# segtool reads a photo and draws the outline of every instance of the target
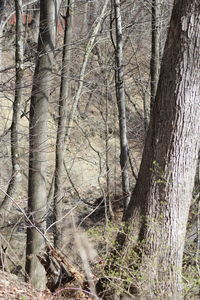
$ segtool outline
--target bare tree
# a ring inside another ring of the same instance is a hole
[[[92,50],[94,46],[98,32],[99,32],[103,19],[106,13],[106,9],[108,5],[109,1],[110,0],[105,0],[102,6],[101,12],[99,16],[94,23],[92,27],[91,33],[87,43],[84,55],[83,61],[80,72],[79,78],[77,91],[74,98],[73,103],[70,109],[65,139],[65,141],[68,141],[71,131],[71,130],[74,120],[77,108],[81,95],[83,87],[84,77],[85,79],[85,73],[89,57]]]
[[[63,241],[62,238],[62,221],[63,195],[63,187],[61,179],[61,174],[63,171],[63,160],[65,151],[66,143],[68,142],[74,120],[78,103],[80,99],[83,87],[85,72],[90,54],[94,46],[95,41],[101,25],[109,0],[106,0],[103,5],[100,15],[95,21],[86,47],[83,61],[80,72],[78,86],[77,91],[74,97],[71,107],[69,102],[68,108],[69,107],[68,119],[66,119],[67,101],[68,88],[69,83],[66,74],[62,81],[60,95],[60,99],[65,102],[60,102],[59,118],[57,140],[56,167],[55,176],[59,178],[55,178],[54,208],[55,220],[55,229],[54,242],[57,247],[61,246]],[[64,72],[68,72],[69,64],[70,51],[66,47],[64,56],[65,56],[63,63],[66,63],[65,67]],[[66,31],[68,42],[71,38],[71,30],[69,26],[65,29]],[[67,21],[69,21],[69,25],[72,21],[72,15],[68,13]],[[69,1],[71,2],[67,4],[71,6],[73,2]],[[64,111],[63,108],[65,104]],[[64,76],[64,73],[61,75]]]
[[[56,5],[54,0],[40,0],[40,24],[38,44],[38,54],[34,76],[33,83],[30,107],[29,143],[29,171],[28,194],[28,214],[33,224],[43,232],[44,232],[46,223],[46,203],[47,205],[46,184],[47,148],[47,136],[48,106],[52,76],[53,56],[56,28]],[[27,232],[26,263],[26,267],[27,277],[36,288],[41,290],[45,288],[45,270],[37,258],[37,254],[45,249],[45,242],[43,236],[38,232],[36,228],[28,227]]]
[[[164,52],[158,89],[152,119],[148,133],[142,161],[137,183],[131,199],[131,203],[127,212],[126,220],[130,219],[141,221],[140,216],[145,214],[145,219],[139,231],[139,239],[145,241],[145,248],[144,263],[146,263],[146,271],[151,278],[151,283],[147,291],[153,296],[161,285],[168,296],[177,299],[181,298],[181,273],[185,234],[194,181],[199,145],[198,137],[200,132],[199,121],[200,104],[199,100],[200,84],[200,61],[199,57],[200,33],[200,23],[198,17],[200,12],[200,8],[197,0],[176,0],[174,6],[168,36]],[[152,271],[152,261],[154,270]],[[167,287],[164,282],[168,282]]]
[[[129,178],[128,169],[128,165],[129,159],[128,155],[129,148],[128,150],[127,130],[126,111],[125,98],[123,68],[123,38],[122,29],[121,12],[120,8],[121,2],[120,0],[115,0],[113,1],[115,20],[116,37],[115,56],[115,78],[116,94],[118,109],[119,118],[120,140],[120,147],[121,151],[120,156],[120,163],[122,175],[122,187],[124,199],[124,209],[126,209],[130,200]]]
[[[158,81],[159,76],[160,60],[160,33],[161,17],[160,12],[161,0],[152,0],[152,18],[151,39],[151,57],[150,66],[151,86],[151,103],[150,101],[151,110],[152,112],[153,105],[155,101],[156,94]]]
[[[19,127],[22,105],[22,82],[24,69],[23,66],[23,53],[24,49],[23,32],[24,31],[23,27],[22,16],[23,12],[22,7],[22,0],[15,0],[16,20],[16,40],[15,63],[16,75],[15,92],[15,96],[13,104],[13,112],[11,128],[11,149],[12,171],[11,178],[9,182],[6,195],[0,207],[1,223],[3,225],[12,205],[12,201],[10,201],[10,197],[17,197],[17,190],[19,190],[20,180],[21,176],[20,171],[21,167],[20,166],[20,131]]]
[[[141,259],[140,271],[143,279],[142,290],[152,299],[159,297],[169,299],[182,299],[182,263],[186,229],[193,188],[199,148],[199,140],[200,128],[199,123],[200,101],[200,59],[199,55],[200,47],[200,25],[199,18],[200,8],[198,0],[175,0],[167,39],[164,51],[157,93],[148,132],[137,182],[124,218],[130,230],[129,237],[134,237],[134,241],[143,241],[139,248]],[[117,250],[126,249],[130,241],[125,234],[118,234]],[[141,253],[141,246],[144,251]],[[136,244],[133,249],[137,249]]]
[[[67,105],[69,105],[70,89],[70,83],[69,79],[70,69],[71,49],[69,45],[70,45],[72,38],[73,14],[74,4],[74,0],[68,0],[66,14],[64,18],[65,20],[64,44],[63,49],[62,67],[61,80],[60,92],[59,105],[59,112],[57,133],[56,146],[56,155],[55,178],[54,201],[55,229],[54,236],[54,244],[57,248],[61,247],[63,241],[62,232],[62,224],[61,219],[63,214],[62,213],[63,205],[62,201],[63,195],[63,168],[65,148],[65,139],[67,119]]]
[[[4,14],[5,0],[0,0],[0,62],[1,64],[2,54],[2,42],[3,32],[3,28],[2,23],[3,25]]]

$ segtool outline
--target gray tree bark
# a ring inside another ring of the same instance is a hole
[[[104,118],[104,113],[102,113],[102,117],[105,124],[105,153],[106,159],[105,157],[106,165],[106,182],[107,188],[105,200],[104,206],[105,204],[105,210],[106,222],[107,222],[109,218],[110,220],[114,219],[114,215],[110,194],[110,178],[109,153],[109,130],[108,126],[109,118],[109,109],[108,100],[110,96],[109,85],[109,75],[111,74],[107,74],[106,69],[105,71],[104,65],[107,62],[104,62],[103,57],[101,54],[101,49],[97,43],[96,45],[93,50],[93,51],[97,57],[98,62],[99,66],[101,69],[101,74],[103,78],[104,78],[103,83],[106,89],[105,95],[106,99],[105,116]]]
[[[65,25],[64,42],[62,63],[61,82],[59,104],[59,113],[57,133],[56,146],[56,155],[55,178],[54,201],[55,228],[54,237],[54,246],[60,249],[63,243],[63,238],[62,234],[63,230],[62,214],[63,204],[62,200],[63,196],[63,174],[65,146],[65,139],[67,120],[67,106],[69,100],[70,94],[70,82],[69,80],[70,68],[71,50],[69,45],[72,39],[73,14],[74,0],[68,0],[68,5],[65,18]]]
[[[147,135],[140,169],[137,182],[124,218],[129,228],[126,234],[118,234],[116,250],[129,254],[128,248],[131,240],[127,237],[128,232],[130,238],[143,243],[139,246],[141,261],[140,273],[142,277],[141,290],[148,299],[182,299],[182,262],[186,230],[187,223],[193,188],[198,156],[200,127],[199,121],[200,107],[200,21],[199,17],[200,9],[199,0],[175,0],[167,39],[164,51],[158,88]],[[101,280],[98,288],[102,290]],[[115,269],[114,261],[112,265]]]
[[[56,6],[54,0],[40,0],[40,23],[38,45],[38,54],[34,76],[33,83],[30,107],[29,143],[29,170],[28,193],[28,211],[29,217],[33,224],[42,232],[44,232],[46,224],[46,206],[47,202],[46,187],[46,178],[47,156],[48,149],[47,136],[48,108],[48,104],[52,79],[53,53],[54,49],[56,26]],[[27,227],[26,263],[27,281],[29,278],[33,286],[40,290],[45,289],[45,270],[37,258],[37,254],[45,250],[45,241],[43,236],[33,227]]]
[[[16,40],[15,63],[16,76],[15,89],[15,96],[13,104],[13,113],[11,127],[11,150],[12,172],[11,177],[8,186],[6,195],[0,207],[0,214],[1,218],[0,223],[2,226],[7,217],[12,206],[12,201],[9,199],[17,196],[19,188],[21,175],[20,172],[21,167],[20,166],[20,132],[19,125],[21,112],[22,100],[22,90],[23,68],[23,56],[24,44],[22,16],[23,12],[22,7],[22,0],[15,0],[16,20]]]
[[[65,138],[65,142],[67,142],[69,138],[74,120],[77,108],[81,95],[83,87],[83,84],[85,76],[85,72],[89,58],[91,52],[95,44],[96,38],[105,15],[107,6],[108,6],[109,0],[105,0],[102,6],[101,12],[99,16],[94,23],[90,36],[87,43],[84,56],[83,61],[80,72],[78,86],[77,91],[75,97],[74,95],[73,103],[70,109],[67,127]]]
[[[161,290],[168,299],[182,299],[182,293],[181,275],[184,244],[187,223],[194,182],[197,161],[198,157],[200,126],[199,122],[200,106],[200,59],[199,55],[200,47],[200,22],[199,18],[200,8],[198,0],[176,0],[174,6],[168,35],[164,51],[158,88],[152,115],[137,183],[132,195],[130,204],[127,211],[126,220],[132,220],[138,229],[139,239],[145,243],[143,259],[143,267],[142,271],[146,278],[145,289],[150,297],[154,300]]]
[[[129,163],[128,153],[129,149],[128,148],[127,131],[126,116],[125,93],[124,89],[123,62],[123,38],[122,29],[121,12],[120,8],[121,2],[120,0],[113,0],[115,20],[116,38],[115,61],[115,80],[116,94],[118,109],[119,126],[120,132],[120,162],[122,178],[122,186],[124,201],[124,210],[126,209],[130,200],[129,178],[128,169],[128,161]]]
[[[200,151],[199,149],[198,160],[196,169],[195,184],[196,186],[200,188]]]
[[[161,0],[152,0],[152,17],[151,38],[151,53],[150,68],[151,86],[150,84],[151,89],[151,93],[150,110],[152,112],[153,107],[155,100],[159,76],[160,60],[160,31],[161,19],[160,10]]]
[[[2,54],[2,44],[3,32],[3,28],[2,23],[3,25],[4,14],[5,0],[0,0],[0,68],[1,70]],[[1,76],[0,78],[1,79]],[[1,83],[1,80],[0,81]]]

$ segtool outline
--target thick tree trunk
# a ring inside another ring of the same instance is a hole
[[[139,285],[143,294],[149,299],[182,299],[182,284],[181,280],[182,262],[186,229],[193,187],[198,156],[200,128],[199,120],[200,108],[200,59],[199,55],[200,49],[200,22],[199,18],[200,8],[198,0],[175,0],[169,31],[164,51],[157,93],[145,145],[140,169],[137,182],[124,218],[129,227],[131,240],[141,241],[140,250],[143,245],[140,270],[142,281]],[[122,251],[131,242],[126,234],[118,234],[117,245],[117,251]],[[99,283],[99,290],[102,291],[102,279]],[[111,263],[115,269],[115,262]]]
[[[44,232],[46,223],[46,204],[47,200],[46,191],[46,170],[48,146],[47,141],[48,104],[51,82],[54,46],[56,27],[55,18],[56,20],[56,8],[54,0],[40,0],[40,24],[38,44],[38,56],[34,75],[30,109],[29,146],[29,173],[28,196],[28,211],[29,217],[34,225],[42,232]],[[33,227],[28,227],[27,231],[26,266],[27,277],[36,288],[42,290],[45,288],[45,270],[37,258],[37,254],[45,250],[45,242],[43,236]]]
[[[143,259],[143,269],[141,270],[146,277],[146,285],[144,289],[153,300],[161,292],[169,299],[181,299],[181,273],[185,234],[194,181],[199,147],[199,140],[200,128],[199,124],[200,102],[200,60],[199,56],[200,46],[200,25],[199,18],[200,8],[198,0],[176,0],[174,6],[168,36],[164,52],[159,83],[151,120],[137,183],[131,198],[130,204],[127,211],[126,220],[131,219],[142,225],[139,237],[145,243]],[[145,215],[145,220],[140,219]]]
[[[58,126],[57,130],[56,149],[56,155],[55,178],[54,203],[55,226],[54,239],[54,246],[60,249],[63,243],[63,238],[62,234],[63,230],[62,214],[63,204],[62,200],[63,196],[63,167],[65,148],[65,138],[67,119],[67,102],[69,99],[69,90],[70,86],[69,75],[70,65],[71,51],[68,45],[71,43],[72,33],[73,16],[73,12],[74,0],[68,0],[68,5],[65,18],[65,27],[64,40],[63,55],[62,64],[61,85],[60,89],[59,110]]]
[[[126,209],[130,200],[129,178],[128,169],[128,161],[129,163],[128,154],[128,148],[127,131],[126,116],[125,93],[124,89],[123,62],[123,43],[122,26],[121,15],[120,4],[121,0],[113,0],[114,8],[115,19],[116,37],[115,61],[115,78],[116,94],[118,109],[119,118],[120,140],[120,162],[122,177],[122,187],[124,199],[124,210]]]
[[[15,0],[16,20],[16,50],[15,55],[16,75],[15,92],[15,96],[13,104],[13,112],[11,128],[11,149],[12,171],[11,178],[8,185],[7,192],[6,196],[5,196],[0,208],[0,214],[1,218],[0,223],[2,226],[12,206],[12,202],[9,198],[17,197],[17,191],[19,187],[21,175],[20,172],[20,147],[19,143],[20,137],[20,132],[19,125],[21,112],[22,98],[22,89],[23,67],[23,53],[24,45],[22,15],[23,14],[22,7],[22,0]]]

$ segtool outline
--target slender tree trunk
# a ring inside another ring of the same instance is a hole
[[[107,6],[109,2],[109,0],[105,0],[99,17],[97,18],[95,23],[94,24],[93,29],[89,38],[85,51],[85,53],[82,65],[80,72],[78,86],[77,90],[72,106],[70,110],[66,133],[65,137],[65,141],[67,142],[69,138],[74,120],[76,111],[81,94],[83,86],[83,81],[85,76],[85,72],[90,54],[94,46],[96,39],[98,33],[104,16],[105,15]]]
[[[62,130],[64,130],[64,126],[67,125],[67,129],[65,131],[65,138],[63,141],[63,132],[59,133],[60,130],[58,130],[59,137],[61,144],[57,141],[57,149],[61,154],[61,149],[64,149],[65,144],[68,140],[70,135],[77,107],[81,94],[83,86],[83,81],[85,74],[86,67],[88,62],[89,56],[94,45],[98,31],[99,31],[103,16],[104,16],[106,8],[108,4],[109,0],[105,0],[100,16],[96,22],[95,21],[94,27],[88,42],[83,62],[80,73],[77,93],[76,94],[73,103],[69,112],[69,118],[67,124],[66,123],[66,115],[66,111],[62,112],[62,117],[58,119],[60,123],[62,118],[63,125],[58,125],[62,126]],[[55,182],[55,186],[54,211],[56,220],[55,227],[54,243],[57,247],[61,247],[62,243],[62,221],[58,222],[62,217],[62,191],[61,182],[59,183],[60,178],[57,178],[57,182]],[[63,162],[64,150],[61,155],[57,153],[56,157],[57,163],[57,168],[59,164],[59,172],[63,172],[60,167]],[[55,177],[58,177],[56,169]],[[68,67],[67,65],[65,70],[66,72]],[[63,97],[65,92],[64,90],[63,90]],[[67,100],[63,98],[64,102]],[[67,86],[67,80],[66,82],[66,88]],[[68,28],[65,29],[68,30]],[[63,169],[63,164],[62,166]]]
[[[199,149],[198,160],[196,169],[195,184],[197,187],[198,188],[200,188],[200,151]]]
[[[3,24],[4,14],[5,16],[4,12],[5,0],[0,0],[0,71],[2,67],[2,48],[3,44],[2,46],[3,32],[3,26],[2,26]],[[0,84],[1,82],[1,73],[0,75]]]
[[[120,163],[122,175],[122,187],[124,199],[124,209],[126,209],[130,200],[129,176],[128,171],[128,147],[127,132],[126,115],[125,94],[124,90],[123,61],[123,40],[122,29],[121,12],[120,8],[121,0],[114,0],[113,4],[114,4],[115,23],[116,31],[116,38],[115,61],[115,78],[116,94],[118,109],[119,118],[120,140],[120,147],[121,151],[120,156]]]
[[[62,62],[61,85],[60,90],[59,109],[59,113],[57,133],[56,146],[56,155],[55,178],[54,201],[55,229],[54,238],[54,245],[59,248],[61,248],[63,241],[63,235],[62,237],[63,228],[61,219],[63,214],[62,213],[63,204],[62,200],[63,196],[63,167],[65,148],[65,138],[67,119],[67,106],[70,94],[70,82],[69,80],[70,68],[71,50],[68,45],[71,43],[72,36],[73,16],[73,12],[74,0],[68,0],[68,5],[65,18],[65,29],[64,38],[63,57]]]
[[[20,164],[20,131],[19,127],[21,111],[22,101],[22,89],[23,67],[23,51],[24,49],[23,32],[22,13],[23,15],[22,6],[22,0],[15,0],[16,20],[16,50],[15,55],[16,75],[15,92],[15,96],[13,104],[13,112],[11,128],[11,149],[12,171],[11,178],[8,185],[7,191],[7,195],[5,196],[0,208],[1,221],[0,222],[2,226],[5,221],[7,216],[12,206],[12,202],[9,197],[17,197],[21,177],[20,170],[21,169]]]
[[[110,194],[110,176],[109,157],[109,130],[108,126],[109,118],[109,109],[108,100],[110,95],[109,94],[109,82],[107,74],[104,66],[105,62],[103,60],[100,49],[99,45],[97,44],[94,49],[94,53],[97,57],[98,62],[99,66],[101,69],[101,75],[103,79],[104,77],[103,84],[106,89],[105,95],[106,99],[106,105],[105,118],[103,113],[102,112],[102,117],[105,124],[105,128],[106,134],[105,141],[106,145],[105,145],[106,165],[106,180],[107,190],[105,202],[105,213],[107,216],[107,206],[108,208],[108,216],[111,220],[114,219],[114,215]]]
[[[88,1],[86,1],[84,5],[84,14],[83,25],[81,31],[81,32],[85,32],[84,33],[88,31],[88,27],[87,16],[88,12],[87,14],[88,10]]]
[[[155,100],[159,76],[160,60],[160,26],[161,22],[160,17],[160,9],[161,1],[163,0],[152,0],[152,17],[151,38],[151,57],[150,66],[151,86],[151,94],[150,111],[152,112],[153,107]]]
[[[42,232],[44,232],[46,224],[46,206],[47,202],[46,187],[46,178],[47,156],[48,148],[47,137],[48,105],[52,75],[53,56],[56,26],[55,22],[56,16],[56,8],[54,0],[40,0],[40,24],[38,44],[38,56],[34,75],[32,93],[31,97],[30,112],[29,143],[29,171],[28,194],[28,211],[29,217],[34,225]],[[45,270],[37,258],[37,254],[45,250],[45,241],[43,236],[33,227],[28,227],[27,230],[26,266],[27,277],[36,288],[40,290],[45,289],[46,280],[45,279]]]
[[[105,140],[105,147],[106,165],[106,180],[107,194],[105,203],[105,207],[109,206],[108,207],[108,211],[110,220],[112,221],[114,218],[114,214],[110,194],[110,173],[109,150],[109,130],[108,126],[109,116],[108,95],[108,80],[106,76],[105,78],[106,96],[106,109],[104,123],[105,121],[105,131],[106,135]]]

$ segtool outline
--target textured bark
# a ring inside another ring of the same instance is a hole
[[[62,296],[66,299],[70,297],[70,299],[85,299],[85,295],[83,291],[88,284],[87,283],[84,274],[77,270],[76,267],[69,262],[66,256],[65,257],[62,253],[50,246],[47,246],[46,254],[40,255],[38,257],[43,265],[46,271],[47,277],[47,288],[52,292],[56,292],[58,289],[59,297]]]
[[[199,121],[200,107],[200,22],[199,18],[200,8],[198,0],[176,0],[174,5],[167,39],[164,51],[158,88],[145,144],[142,160],[137,182],[124,218],[129,227],[131,238],[136,241],[142,241],[143,249],[140,268],[142,280],[139,284],[141,291],[149,299],[182,299],[182,278],[181,271],[186,228],[192,193],[198,156],[200,127]],[[119,251],[123,251],[130,242],[126,234],[118,234],[117,245],[114,255]],[[100,280],[98,289],[102,292],[102,284],[106,281]],[[115,269],[115,263],[111,261],[111,266]]]
[[[47,141],[48,103],[52,78],[52,71],[54,44],[55,39],[56,25],[55,21],[56,17],[56,9],[54,0],[40,0],[40,24],[38,44],[38,56],[34,75],[32,93],[31,97],[30,112],[29,141],[29,171],[28,194],[28,211],[29,217],[34,225],[42,232],[44,232],[46,224],[45,220],[46,216],[46,204],[47,200],[46,191],[46,170],[48,146]],[[43,237],[37,229],[32,226],[27,228],[26,269],[27,277],[36,288],[41,290],[45,289],[45,272],[43,267],[39,261],[36,255],[45,250],[45,242]]]
[[[106,109],[104,123],[105,121],[105,155],[106,173],[106,188],[107,188],[105,200],[105,211],[106,223],[110,218],[111,222],[114,218],[114,214],[110,194],[110,170],[109,151],[109,126],[108,124],[109,120],[109,116],[108,97],[108,81],[106,76],[105,78],[106,96]],[[107,212],[107,205],[108,207],[108,215]]]
[[[24,43],[23,32],[22,13],[23,15],[22,6],[22,0],[15,0],[16,20],[16,40],[15,63],[16,75],[15,92],[15,96],[13,104],[13,112],[11,128],[11,149],[12,171],[11,178],[8,185],[7,192],[6,196],[5,196],[0,208],[0,214],[1,218],[0,223],[2,226],[12,206],[12,201],[9,199],[14,197],[17,198],[17,193],[20,183],[21,176],[20,171],[20,132],[19,125],[21,112],[22,100],[22,89],[23,67],[23,55]]]
[[[63,50],[62,68],[61,81],[60,93],[59,106],[59,113],[57,133],[56,146],[56,155],[55,178],[54,201],[55,229],[54,236],[54,244],[56,248],[61,248],[63,241],[62,230],[63,232],[62,212],[63,204],[62,200],[63,196],[63,167],[65,148],[65,138],[67,119],[67,105],[69,100],[70,92],[70,83],[69,79],[70,69],[70,65],[71,51],[68,45],[71,43],[72,35],[73,11],[74,1],[68,0],[68,7],[66,12],[65,21],[64,45]]]
[[[200,152],[199,150],[198,159],[196,170],[195,183],[196,186],[198,190],[198,187],[200,190]]]
[[[159,294],[159,290],[163,292],[163,299],[166,295],[167,299],[181,299],[181,273],[185,234],[195,175],[199,146],[200,127],[199,123],[200,103],[200,60],[199,56],[200,46],[200,23],[199,18],[200,8],[198,0],[176,0],[174,6],[169,31],[164,52],[157,94],[153,110],[137,183],[132,195],[130,204],[127,211],[126,220],[131,220],[143,226],[138,227],[139,238],[145,242],[143,261],[145,267],[142,271],[146,278],[146,288],[148,295],[154,299]],[[141,219],[142,215],[146,218]]]
[[[150,109],[152,113],[152,111],[155,100],[159,76],[160,58],[160,27],[161,19],[160,10],[161,0],[152,0],[152,18],[151,39],[151,56],[150,67],[151,87],[151,96]]]
[[[115,61],[115,82],[116,94],[118,109],[119,120],[120,138],[120,162],[122,177],[122,187],[124,199],[124,209],[126,209],[130,200],[129,178],[128,169],[128,148],[127,131],[126,116],[125,93],[124,89],[123,62],[123,43],[122,26],[121,15],[120,4],[121,0],[113,0],[114,8],[115,19],[116,37]]]
[[[0,68],[1,70],[2,54],[2,46],[3,30],[3,25],[2,27],[4,16],[4,12],[5,0],[0,0]],[[0,75],[0,83],[1,81],[1,73]]]

